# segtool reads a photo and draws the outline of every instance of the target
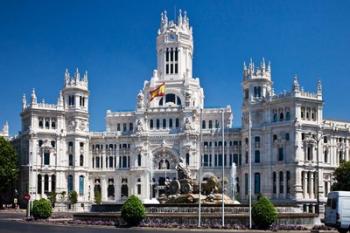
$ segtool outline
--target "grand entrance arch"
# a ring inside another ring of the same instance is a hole
[[[172,180],[176,179],[177,177],[176,167],[179,161],[179,153],[175,151],[170,148],[164,147],[160,147],[152,152],[153,157],[152,158],[152,172],[151,176],[152,180],[152,197],[156,198],[160,196],[165,192],[166,184]]]

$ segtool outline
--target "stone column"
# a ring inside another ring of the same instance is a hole
[[[315,195],[314,190],[315,185],[314,172],[309,172],[310,178],[310,199],[314,199]]]
[[[304,171],[303,173],[304,185],[303,190],[303,194],[304,198],[307,198],[308,192],[307,193],[308,187],[308,172]]]
[[[102,201],[107,201],[107,185],[106,176],[101,176],[101,187]]]
[[[300,200],[303,199],[303,192],[304,187],[302,185],[302,181],[303,177],[302,174],[302,170],[296,169],[295,170],[295,179],[290,181],[291,187],[293,187],[292,183],[294,180],[294,197],[296,200]],[[293,191],[291,189],[291,195],[293,195]],[[291,174],[292,176],[292,173]]]

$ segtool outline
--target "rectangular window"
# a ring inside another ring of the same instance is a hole
[[[245,195],[248,195],[249,186],[248,188],[249,185],[248,180],[248,175],[249,174],[245,173]]]
[[[73,166],[73,155],[71,154],[69,154],[69,166]]]
[[[73,191],[73,176],[71,175],[68,176],[67,185],[67,189],[68,193],[72,191]]]
[[[166,129],[166,119],[163,119],[163,129]]]
[[[156,128],[159,129],[160,127],[160,120],[158,118],[156,121]]]
[[[260,189],[260,173],[255,173],[254,176],[254,192],[255,194],[259,194],[261,192]]]
[[[284,154],[283,147],[279,147],[281,148],[278,148],[278,161],[283,161],[284,159]]]
[[[117,131],[120,131],[121,130],[120,123],[118,123],[117,126]]]
[[[45,152],[44,155],[44,165],[50,165],[50,153],[49,152]]]
[[[127,130],[127,124],[125,123],[123,123],[123,132],[126,132]]]
[[[255,152],[255,163],[260,163],[260,152],[261,151],[257,150]]]
[[[43,118],[39,118],[39,128],[43,128]]]
[[[133,131],[133,123],[129,123],[129,131]]]
[[[141,195],[141,184],[137,184],[137,194],[140,195]]]
[[[84,176],[80,176],[79,179],[79,195],[84,195]]]
[[[204,167],[208,167],[209,163],[208,156],[207,154],[204,154],[204,161],[203,165]]]
[[[173,126],[173,121],[170,117],[169,122],[169,128],[172,128]]]
[[[179,120],[180,119],[176,118],[175,127],[178,128],[179,128]]]
[[[151,119],[150,122],[150,128],[152,131],[153,127],[153,119]]]

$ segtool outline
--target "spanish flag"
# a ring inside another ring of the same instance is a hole
[[[163,83],[159,85],[159,86],[154,89],[150,91],[150,101],[152,101],[155,97],[164,96],[165,94],[165,84],[163,81]]]

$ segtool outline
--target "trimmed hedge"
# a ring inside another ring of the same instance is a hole
[[[50,217],[52,213],[52,209],[51,202],[48,200],[43,198],[39,200],[34,200],[32,210],[32,215],[37,219],[46,219]]]
[[[262,229],[266,229],[268,228],[276,221],[277,217],[277,213],[276,209],[270,200],[264,196],[261,196],[258,200],[253,206],[252,211],[252,217],[255,224],[257,228]]]
[[[139,225],[142,220],[144,219],[145,215],[145,208],[143,204],[139,198],[134,195],[131,195],[123,205],[121,210],[121,214],[122,218],[126,221],[129,226],[135,226]]]

